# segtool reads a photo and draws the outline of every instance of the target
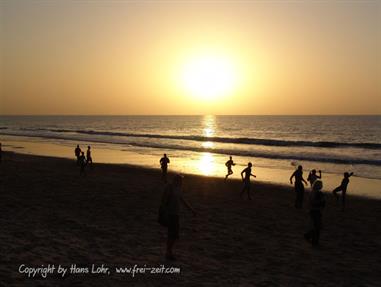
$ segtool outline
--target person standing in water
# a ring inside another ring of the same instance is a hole
[[[225,177],[225,181],[227,180],[228,176],[232,175],[232,173],[233,175],[232,166],[235,166],[235,164],[232,159],[232,156],[230,156],[230,158],[225,164],[225,165],[227,168],[227,173]]]
[[[180,207],[181,203],[185,205],[195,216],[196,213],[189,203],[183,198],[182,186],[183,180],[183,176],[178,174],[175,175],[171,184],[168,184],[163,194],[161,202],[161,206],[165,211],[166,221],[164,225],[168,228],[168,232],[166,248],[166,259],[171,260],[175,260],[173,252],[173,248],[175,243],[179,238],[180,223],[179,221]]]
[[[316,180],[312,186],[312,191],[310,195],[310,209],[311,227],[308,232],[304,234],[305,239],[310,242],[315,246],[319,244],[320,232],[322,224],[322,210],[325,206],[325,200],[324,195],[321,190],[322,190],[323,185],[321,180]]]
[[[253,163],[249,162],[247,167],[241,172],[241,177],[244,185],[240,194],[241,199],[246,190],[247,191],[248,199],[251,200],[250,192],[251,188],[251,184],[250,179],[251,176],[256,177],[255,175],[251,173],[252,164]],[[244,175],[245,173],[245,177]]]
[[[89,164],[90,163],[92,167],[93,160],[92,162],[91,152],[91,148],[89,145],[86,153],[86,164]]]
[[[165,153],[161,159],[160,158],[160,163],[162,171],[162,180],[165,182],[167,182],[167,173],[168,165],[170,162],[170,161],[166,154]]]
[[[81,150],[78,144],[77,147],[76,147],[74,152],[77,159],[77,164],[79,167],[80,163],[80,160]]]
[[[307,181],[310,182],[311,188],[312,186],[317,179],[321,179],[322,178],[321,171],[322,170],[319,170],[319,174],[318,176],[315,169],[311,170],[308,176]]]
[[[295,207],[299,209],[300,207],[301,209],[303,205],[304,193],[304,186],[303,181],[306,185],[307,183],[303,177],[303,169],[301,165],[298,166],[298,167],[291,176],[290,179],[290,183],[293,184],[293,179],[295,176],[295,190],[296,194]]]
[[[342,208],[344,211],[345,207],[345,201],[346,197],[347,187],[349,183],[349,176],[350,178],[353,174],[353,172],[350,173],[346,172],[344,174],[344,178],[343,178],[340,186],[336,187],[333,191],[333,193],[338,202],[339,200],[339,196],[337,193],[341,191],[342,193]]]

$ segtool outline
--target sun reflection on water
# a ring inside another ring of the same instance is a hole
[[[210,137],[214,136],[216,127],[216,119],[214,115],[206,115],[208,116],[204,116],[203,121],[203,133],[205,137]]]
[[[213,148],[214,144],[213,142],[208,141],[206,142],[202,142],[202,144],[201,144],[203,148]]]
[[[208,116],[204,116],[202,124],[203,126],[203,135],[206,137],[213,137],[215,134],[216,124],[216,120],[215,116],[211,115],[206,115]],[[213,148],[214,144],[212,141],[204,141],[206,142],[202,142],[201,145],[204,148]]]

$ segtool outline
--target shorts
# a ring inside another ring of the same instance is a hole
[[[179,227],[180,229],[179,222],[179,216],[177,215],[170,214],[168,220],[168,238],[171,239],[176,240],[174,239],[179,239]]]
[[[250,189],[251,188],[251,184],[250,180],[246,180],[246,178],[243,183],[244,187],[245,188]]]
[[[295,183],[295,192],[300,193],[304,193],[304,186],[302,182],[298,183]]]

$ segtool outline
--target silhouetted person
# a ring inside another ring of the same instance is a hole
[[[315,169],[311,170],[308,176],[307,181],[310,182],[311,188],[312,186],[317,179],[321,179],[322,178],[321,174],[321,170],[319,170],[319,174],[318,176]]]
[[[307,183],[303,177],[303,169],[301,165],[298,166],[298,167],[291,176],[290,179],[290,183],[293,184],[293,179],[295,176],[295,190],[296,194],[295,207],[298,208],[302,208],[303,204],[304,192],[304,186],[303,181],[306,185]]]
[[[92,162],[91,152],[91,148],[89,145],[86,153],[86,163],[88,164],[90,163],[92,167],[93,160]]]
[[[230,156],[230,158],[225,164],[225,165],[227,168],[227,173],[225,177],[225,181],[227,180],[228,176],[230,176],[232,173],[233,175],[232,166],[235,166],[235,164],[232,159],[232,156]]]
[[[79,158],[80,168],[80,175],[85,175],[85,168],[87,164],[86,158],[83,151],[82,153],[81,151],[81,154]]]
[[[320,236],[320,231],[322,224],[322,218],[321,220],[322,215],[321,211],[325,206],[325,200],[324,195],[321,190],[323,185],[321,180],[316,180],[312,186],[312,191],[310,195],[310,209],[311,227],[308,232],[304,234],[305,239],[310,242],[314,245],[318,245]]]
[[[159,217],[159,221],[162,225],[167,226],[168,230],[166,257],[169,260],[175,260],[173,252],[173,248],[175,243],[179,238],[179,233],[180,225],[179,221],[180,207],[180,203],[183,203],[195,216],[196,214],[191,206],[183,197],[182,189],[182,185],[183,177],[180,175],[175,175],[172,183],[167,185],[162,197],[160,211],[162,213]],[[165,219],[160,220],[160,216],[165,217]]]
[[[170,161],[166,154],[165,153],[161,159],[160,158],[160,163],[162,171],[162,178],[166,183],[167,181],[167,173],[168,165],[170,162]]]
[[[251,200],[250,192],[251,188],[250,176],[256,177],[255,175],[251,173],[252,164],[253,163],[249,162],[247,167],[241,172],[241,176],[243,183],[243,187],[240,195],[241,199],[246,190],[247,191],[248,199]],[[245,173],[245,177],[244,175]]]
[[[345,205],[345,199],[346,195],[347,187],[349,183],[349,176],[350,178],[353,174],[353,172],[350,173],[346,172],[344,174],[344,178],[343,178],[340,186],[336,187],[333,191],[334,196],[335,196],[338,202],[339,198],[339,195],[336,193],[341,191],[342,193],[342,208],[344,211]]]
[[[81,150],[78,144],[77,147],[76,147],[74,152],[77,159],[77,163],[78,167],[80,165],[80,161],[79,159],[81,154]]]

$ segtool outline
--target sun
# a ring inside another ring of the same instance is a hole
[[[236,85],[237,78],[236,71],[232,61],[228,57],[212,55],[205,55],[191,58],[184,65],[182,75],[183,84],[185,91],[193,97],[209,101],[219,99],[232,93]]]

